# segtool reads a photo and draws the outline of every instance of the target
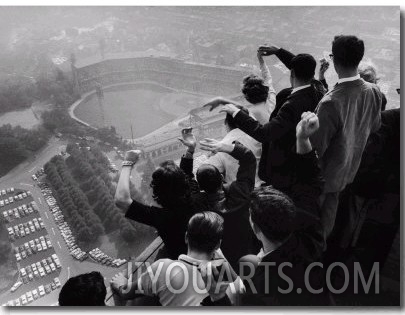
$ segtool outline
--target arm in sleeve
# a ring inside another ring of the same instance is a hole
[[[282,48],[280,48],[275,55],[276,55],[281,62],[290,70],[291,70],[291,62],[295,55],[288,51]]]
[[[261,62],[259,59],[259,64],[262,76],[266,84],[269,88],[268,98],[269,108],[269,112],[271,113],[274,109],[276,102],[276,92],[274,88],[273,83],[272,77],[269,69],[267,65],[263,59],[262,60]]]
[[[187,180],[189,184],[191,194],[198,193],[200,192],[199,186],[195,178],[193,171],[193,157],[187,156],[188,155],[181,157],[180,167],[185,173],[187,177]]]
[[[318,259],[322,255],[324,243],[323,231],[320,219],[320,213],[319,196],[322,194],[324,182],[318,163],[316,152],[313,150],[306,154],[296,155],[296,175],[297,181],[292,187],[291,197],[293,200],[297,210],[295,222],[295,229],[300,235],[300,240],[303,244],[302,248],[314,259]]]
[[[320,158],[323,156],[329,145],[333,137],[335,136],[339,129],[341,124],[339,114],[334,104],[331,100],[322,100],[319,104],[317,108],[316,113],[319,119],[319,124],[320,126],[316,133],[311,137],[311,141],[318,154]]]
[[[328,90],[328,85],[326,79],[323,79],[319,80],[322,84],[326,90],[327,92]]]
[[[235,142],[235,146],[234,149],[230,155],[234,158],[239,161],[239,166],[235,181],[230,184],[227,196],[227,208],[231,210],[237,210],[246,206],[246,203],[250,203],[250,195],[254,188],[255,183],[256,165],[256,159],[253,153],[239,142]]]
[[[158,229],[162,224],[165,224],[166,213],[167,211],[161,208],[150,206],[145,205],[135,200],[133,200],[125,215],[126,218],[154,227]]]
[[[279,139],[291,130],[292,128],[295,129],[294,108],[293,104],[287,101],[280,109],[275,117],[271,119],[268,123],[262,125],[254,119],[245,113],[241,111],[238,112],[235,117],[235,121],[239,129],[240,129],[256,140],[262,143]]]

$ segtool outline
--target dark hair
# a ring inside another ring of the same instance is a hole
[[[364,43],[361,39],[359,39],[355,36],[350,36],[340,35],[335,37],[332,43],[332,48],[333,58],[334,62],[335,62],[343,67],[350,68],[354,68],[358,66],[364,55],[365,48]]]
[[[83,274],[70,278],[63,286],[59,294],[59,306],[105,306],[105,300],[107,291],[104,283],[104,279],[100,272],[93,271],[93,272]]]
[[[180,208],[186,204],[186,202],[189,190],[186,175],[183,170],[172,161],[167,161],[160,164],[160,166],[153,172],[152,177],[151,186],[153,190],[153,199],[163,207],[170,209],[176,209]]]
[[[259,77],[256,75],[250,74],[252,75],[246,76],[243,80],[243,85],[242,92],[245,96],[246,100],[252,104],[256,104],[267,101],[269,90],[269,86],[265,85],[263,79]]]
[[[187,234],[188,244],[191,248],[200,251],[208,253],[213,251],[221,240],[223,236],[224,226],[224,220],[221,215],[210,211],[196,213],[188,222]]]
[[[230,114],[226,114],[226,116],[224,122],[231,130],[238,128],[237,124],[235,122],[234,117]],[[236,107],[246,114],[249,115],[249,111],[245,108],[244,107],[239,105],[235,105]]]
[[[306,81],[310,80],[314,77],[315,73],[316,65],[316,61],[314,57],[312,55],[308,54],[297,54],[291,61],[291,70],[293,70],[296,77],[301,80],[306,80]]]
[[[293,201],[285,194],[269,186],[266,186],[255,189],[253,193],[250,208],[250,215],[252,220],[260,229],[266,238],[272,241],[282,241],[290,235],[294,228],[294,222],[296,211]]]
[[[199,185],[200,189],[208,193],[213,193],[217,191],[221,187],[222,183],[222,178],[221,174],[218,169],[214,166],[209,164],[202,164],[198,169],[196,175],[197,181]]]

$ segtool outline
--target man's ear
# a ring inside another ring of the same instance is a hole
[[[188,245],[188,234],[186,231],[185,236],[185,244]]]

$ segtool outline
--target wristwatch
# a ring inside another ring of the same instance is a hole
[[[136,163],[131,161],[126,160],[122,162],[122,166],[131,166],[131,167]]]

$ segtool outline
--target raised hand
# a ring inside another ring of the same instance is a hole
[[[278,46],[265,44],[261,46],[260,46],[258,50],[259,51],[260,51],[262,56],[269,56],[275,54],[279,51],[280,48]]]
[[[319,128],[319,122],[318,118],[316,114],[312,112],[304,112],[301,116],[301,121],[297,124],[296,129],[296,135],[297,139],[307,139],[315,133]]]
[[[232,153],[234,146],[229,144],[226,144],[214,139],[205,138],[204,140],[200,141],[201,149],[207,151],[213,152],[214,154],[218,152]]]
[[[225,104],[220,110],[219,112],[222,113],[226,113],[232,115],[237,111],[240,109],[233,104]]]
[[[131,151],[127,151],[125,155],[125,160],[128,161],[135,163],[133,164],[137,163],[140,157],[142,152],[139,150],[129,150]]]
[[[181,130],[182,136],[182,138],[178,138],[179,141],[188,148],[189,151],[194,152],[196,147],[197,143],[196,139],[192,131],[193,128],[185,128]]]
[[[319,79],[322,80],[324,79],[324,75],[325,73],[328,69],[330,65],[330,64],[325,58],[321,58],[323,59],[320,59],[320,64],[319,75]]]
[[[119,273],[115,275],[110,282],[111,288],[115,291],[119,291],[120,287],[124,287],[125,288],[128,284],[128,280],[124,275],[123,273]]]
[[[203,106],[204,108],[208,107],[210,111],[211,111],[220,106],[222,106],[226,104],[236,104],[232,100],[226,99],[222,97],[218,97],[216,98],[215,98],[204,105]]]

